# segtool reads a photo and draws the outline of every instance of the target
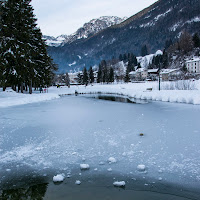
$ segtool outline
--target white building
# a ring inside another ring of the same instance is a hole
[[[186,65],[188,72],[193,73],[200,73],[200,58],[194,58],[194,59],[186,61]]]

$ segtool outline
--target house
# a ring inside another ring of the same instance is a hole
[[[158,79],[159,69],[158,68],[156,69],[149,69],[148,72],[148,78],[149,80],[153,80],[154,81]]]
[[[70,81],[70,84],[74,84],[78,83],[78,72],[74,72],[76,73],[68,73]]]
[[[147,70],[143,68],[140,68],[135,71],[133,71],[129,73],[129,78],[130,76],[131,81],[139,81],[146,80],[148,75],[148,71]]]
[[[188,71],[188,72],[193,73],[200,73],[200,58],[193,58],[193,59],[186,61],[186,67]]]
[[[178,76],[182,73],[180,69],[162,69],[160,73],[160,74],[162,81],[175,80],[176,80]]]

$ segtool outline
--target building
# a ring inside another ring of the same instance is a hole
[[[148,75],[148,71],[147,70],[143,68],[140,68],[135,71],[133,71],[129,73],[129,78],[130,76],[131,81],[141,81],[146,80]]]
[[[186,61],[186,67],[188,71],[188,72],[193,73],[200,73],[200,58],[193,58],[193,59]]]
[[[78,82],[78,72],[74,72],[76,73],[68,73],[70,81],[70,84],[77,84]],[[81,73],[82,73],[82,72],[81,71]]]
[[[157,69],[148,69],[148,80],[150,80],[154,81],[158,79],[159,71],[158,67]]]
[[[162,69],[160,73],[160,74],[162,81],[168,81],[177,80],[181,73],[182,73],[180,69]]]

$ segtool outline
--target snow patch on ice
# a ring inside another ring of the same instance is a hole
[[[124,187],[126,183],[124,182],[126,181],[115,181],[113,184],[114,186],[119,187]]]
[[[80,180],[76,180],[75,184],[78,185],[82,184],[81,183],[81,181]]]
[[[111,163],[116,163],[117,161],[114,157],[110,157],[108,160],[108,161],[111,165]]]
[[[80,169],[83,170],[88,170],[90,168],[89,164],[80,164]]]
[[[137,170],[143,172],[146,170],[146,166],[141,164],[142,165],[138,165],[137,168]]]
[[[53,182],[63,182],[65,177],[65,174],[57,174],[57,175],[53,177]]]

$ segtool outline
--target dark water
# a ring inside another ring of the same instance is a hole
[[[128,186],[121,188],[112,186],[114,179],[110,177],[100,176],[90,175],[86,173],[81,179],[77,176],[73,176],[70,178],[66,178],[63,182],[59,184],[55,184],[50,181],[45,180],[43,177],[35,177],[34,180],[31,176],[24,187],[18,187],[10,189],[0,190],[0,199],[3,200],[77,200],[81,199],[94,200],[103,200],[101,199],[110,200],[120,200],[124,199],[129,200],[186,200],[191,199],[198,200],[199,196],[198,192],[190,192],[186,190],[180,188],[176,186],[164,184],[151,184],[144,186],[144,180],[140,180],[136,181],[127,179],[126,182]],[[75,181],[79,178],[81,181],[81,185],[75,185]],[[27,183],[32,181],[32,184],[27,184]],[[119,178],[119,174],[115,176]],[[28,176],[23,180],[28,179]]]
[[[137,99],[128,97],[129,96],[115,95],[111,95],[113,94],[108,95],[104,94],[99,94],[95,95],[81,95],[89,98],[93,98],[101,100],[113,101],[118,102],[127,103],[131,103],[136,104],[134,103],[143,104],[148,103],[148,101],[144,100]]]

